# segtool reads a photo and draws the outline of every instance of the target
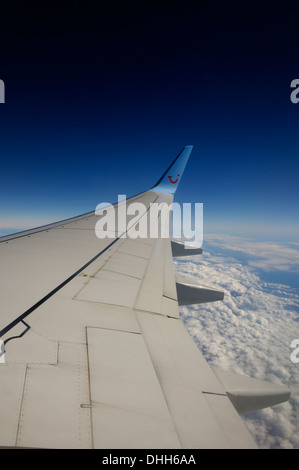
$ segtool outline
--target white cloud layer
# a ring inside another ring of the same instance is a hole
[[[244,238],[225,235],[205,235],[205,239],[210,245],[222,249],[245,253],[248,257],[247,264],[250,266],[269,271],[275,270],[286,271],[290,270],[299,273],[299,243],[284,243],[284,244],[276,242],[260,241]]]
[[[251,240],[234,237],[224,237],[217,236],[209,238],[210,250],[202,255],[174,261],[179,275],[199,280],[202,284],[223,290],[225,294],[224,301],[180,308],[183,321],[209,363],[214,366],[256,378],[285,385],[291,389],[292,396],[289,402],[248,415],[243,418],[260,448],[299,448],[299,364],[293,364],[290,359],[291,350],[290,345],[292,340],[299,337],[299,296],[297,290],[286,285],[264,282],[259,275],[257,268],[261,267],[255,257],[259,257],[263,269],[272,270],[297,269],[299,262],[299,251],[287,245],[262,242],[255,243]],[[243,255],[247,254],[252,258],[246,266],[231,254],[232,247]]]

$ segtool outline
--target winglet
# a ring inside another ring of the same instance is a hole
[[[184,170],[190,155],[193,148],[193,146],[185,146],[178,155],[170,166],[158,181],[152,189],[158,192],[163,192],[167,193],[174,194],[177,188],[182,176]]]

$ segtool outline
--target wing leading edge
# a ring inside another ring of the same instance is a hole
[[[5,362],[0,364],[0,445],[11,447],[78,448],[198,448],[256,447],[238,413],[287,400],[289,393],[284,387],[273,387],[221,372],[210,367],[185,329],[179,317],[178,305],[223,299],[222,293],[175,277],[172,257],[185,255],[179,242],[168,238],[131,238],[118,233],[111,239],[98,239],[94,233],[98,218],[93,212],[78,217],[1,239],[0,247],[2,276],[1,293],[2,304],[1,325],[1,338],[5,343]],[[149,218],[149,209],[154,202],[170,204],[192,149],[186,146],[152,189],[129,199],[127,203],[142,202],[145,207],[138,220],[132,218],[131,227]],[[159,224],[168,224],[169,220],[160,219]],[[116,218],[120,208],[115,204]]]

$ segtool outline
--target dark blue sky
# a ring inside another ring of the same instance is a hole
[[[155,183],[184,145],[192,144],[194,148],[176,197],[177,202],[204,202],[204,230],[295,241],[299,239],[298,206],[299,104],[290,103],[291,81],[298,76],[298,7],[269,5],[241,7],[224,2],[203,4],[196,2],[143,3],[139,8],[124,2],[100,8],[101,2],[64,1],[60,2],[12,1],[1,7],[0,78],[5,81],[7,103],[0,105],[1,138],[0,233],[76,215],[94,209],[99,202],[116,202],[118,193],[130,196],[149,188]]]

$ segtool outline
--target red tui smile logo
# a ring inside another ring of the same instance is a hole
[[[169,179],[172,184],[173,184],[177,183],[178,179],[178,177],[181,175],[177,174],[177,177],[175,181],[172,181],[172,176],[168,176]]]

